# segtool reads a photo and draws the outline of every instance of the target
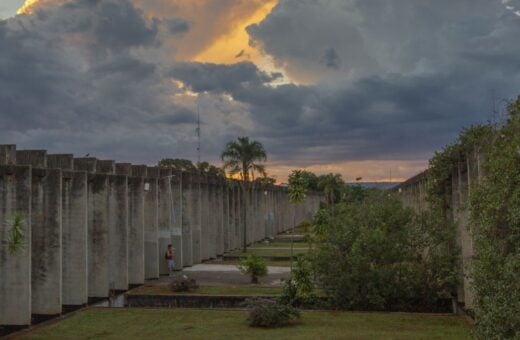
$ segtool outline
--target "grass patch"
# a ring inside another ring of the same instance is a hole
[[[74,315],[60,322],[36,329],[18,339],[137,339],[162,338],[197,339],[264,339],[268,338],[279,339],[392,339],[470,339],[470,327],[464,319],[453,316],[443,316],[391,313],[318,312],[310,311],[303,312],[301,320],[289,326],[275,329],[266,329],[252,328],[247,325],[245,311],[238,311],[175,309],[142,309],[136,308],[122,309],[92,308]]]
[[[129,294],[138,295],[193,295],[191,294],[200,295],[204,295],[245,296],[275,296],[280,295],[282,291],[281,287],[271,287],[248,285],[234,286],[202,286],[190,292],[174,292],[166,285],[151,285],[149,286],[141,286],[130,291]]]

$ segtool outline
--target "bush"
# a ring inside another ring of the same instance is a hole
[[[318,280],[338,308],[372,310],[428,310],[439,305],[443,299],[450,298],[456,286],[456,267],[457,253],[454,249],[454,225],[447,225],[430,215],[417,216],[409,209],[404,208],[401,202],[382,191],[370,191],[363,200],[339,204],[319,211],[315,218],[316,244],[313,260]]]
[[[508,108],[510,116],[508,122],[495,133],[486,151],[483,164],[485,176],[471,193],[471,204],[475,252],[477,256],[473,264],[472,272],[475,301],[476,334],[478,338],[493,339],[520,339],[520,198],[520,96],[515,102],[511,102]]]
[[[290,277],[284,281],[282,294],[280,300],[281,303],[293,305],[292,306],[310,303],[314,302],[315,298],[314,289],[314,285],[312,277],[312,273],[311,264],[305,254],[299,254],[294,262],[293,266],[294,266]]]
[[[246,257],[242,257],[239,262],[238,269],[244,274],[251,274],[251,282],[255,284],[259,282],[258,278],[267,275],[268,272],[265,260],[262,258],[253,254]]]
[[[278,302],[268,299],[248,299],[247,302],[249,313],[248,321],[250,326],[257,327],[279,327],[285,325],[294,319],[298,319],[300,316],[300,311],[292,306],[276,303]]]
[[[195,279],[191,279],[185,275],[182,276],[182,277],[174,279],[170,282],[170,289],[174,292],[188,292],[198,288],[199,287]]]

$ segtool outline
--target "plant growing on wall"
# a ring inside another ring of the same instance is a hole
[[[471,198],[472,221],[474,225],[474,245],[477,258],[474,262],[472,275],[475,294],[475,302],[476,334],[478,338],[495,339],[520,339],[520,189],[520,97],[508,105],[509,119],[504,126],[498,129],[489,142],[489,146],[485,155],[483,164],[485,175],[478,186],[472,191]]]
[[[7,242],[9,253],[13,255],[22,250],[24,246],[24,235],[23,230],[25,223],[23,216],[21,212],[16,212],[13,217],[11,221],[8,222],[9,227],[10,226],[7,237]]]

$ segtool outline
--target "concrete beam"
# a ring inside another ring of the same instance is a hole
[[[32,173],[31,166],[0,165],[0,240],[10,240],[14,219],[17,212],[22,218],[21,229],[23,236],[21,247],[15,252],[11,252],[6,242],[0,242],[0,325],[13,326],[28,326],[31,322],[31,182]],[[1,157],[4,162],[11,162],[15,156],[11,151],[7,157]]]
[[[50,168],[59,168],[63,170],[73,170],[74,168],[74,158],[72,154],[48,154],[47,157],[47,167]]]
[[[3,144],[5,145],[0,145],[0,165],[15,165],[16,163],[16,145],[12,144]]]
[[[20,165],[30,165],[34,167],[43,168],[47,167],[47,150],[16,150],[16,163]]]

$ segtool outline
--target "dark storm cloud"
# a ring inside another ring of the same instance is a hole
[[[341,62],[341,60],[338,54],[334,48],[327,48],[325,51],[322,61],[326,67],[336,69],[340,68]]]
[[[142,12],[126,0],[99,0],[95,1],[73,1],[61,6],[40,8],[33,16],[18,16],[0,23],[0,143],[18,143],[21,147],[47,148],[52,152],[89,152],[93,155],[138,161],[155,161],[174,145],[180,145],[192,139],[191,134],[181,130],[173,132],[170,127],[195,121],[192,112],[170,98],[180,91],[170,78],[163,75],[161,70],[172,65],[166,60],[147,57],[160,50],[159,29],[165,23],[154,20],[147,20]],[[183,19],[176,19],[178,33],[187,29],[182,26]],[[170,31],[174,29],[170,20],[168,24]]]
[[[190,26],[188,22],[182,19],[176,18],[172,19],[165,19],[161,22],[167,27],[169,33],[174,35],[179,34],[185,33],[189,31]]]
[[[282,0],[264,21],[247,29],[252,42],[274,58],[275,63],[300,84],[272,85],[281,75],[268,73],[248,61],[229,65],[175,61],[172,41],[166,39],[191,29],[191,23],[181,18],[150,19],[128,0],[75,0],[62,6],[41,8],[32,16],[20,16],[0,23],[0,143],[14,143],[33,148],[44,147],[56,152],[86,153],[121,160],[153,162],[164,156],[192,157],[195,149],[195,111],[199,105],[203,124],[203,157],[216,161],[224,143],[240,135],[248,135],[265,143],[271,159],[300,165],[362,159],[425,159],[434,150],[451,141],[462,127],[491,119],[492,99],[511,98],[520,92],[520,46],[517,42],[520,31],[520,17],[498,0],[423,1],[383,0]],[[202,93],[198,100],[185,90]]]
[[[259,70],[256,65],[250,62],[241,62],[230,66],[208,63],[180,63],[173,67],[170,73],[171,76],[188,84],[189,88],[196,92],[203,92],[208,91],[233,93],[242,88],[247,88],[256,89],[263,84],[270,82],[276,79],[279,75],[273,74],[270,75]]]

